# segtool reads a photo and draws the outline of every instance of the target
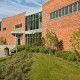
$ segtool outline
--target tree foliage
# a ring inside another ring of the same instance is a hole
[[[49,49],[54,49],[58,47],[58,43],[59,43],[58,39],[55,33],[51,32],[48,30],[47,29],[46,39],[46,43],[47,47],[51,48]]]
[[[73,47],[73,49],[80,50],[80,28],[75,32],[73,33],[71,39],[70,37],[70,41]]]
[[[6,39],[2,37],[0,37],[0,45],[5,44],[6,44]]]

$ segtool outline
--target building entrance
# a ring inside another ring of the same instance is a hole
[[[17,43],[18,41],[18,45],[21,45],[21,39],[19,37]]]
[[[20,45],[22,44],[22,35],[20,34],[16,34],[15,37],[15,44]]]

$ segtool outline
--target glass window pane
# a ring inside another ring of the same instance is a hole
[[[36,29],[40,28],[39,27],[39,22],[37,18],[36,20]]]
[[[65,10],[65,15],[68,14],[68,6],[64,8]]]
[[[39,21],[39,28],[43,27],[42,26],[42,18],[40,18]]]
[[[32,20],[31,22],[30,25],[31,23],[30,30],[32,30]]]
[[[17,24],[19,25],[15,25],[15,28],[21,28],[22,26],[22,24]]]
[[[62,16],[64,16],[64,8],[62,8]]]
[[[78,10],[80,10],[80,0],[78,3]]]
[[[39,18],[39,14],[36,14],[36,18]]]
[[[29,21],[31,21],[31,16],[29,16]]]
[[[40,19],[42,16],[42,12],[40,12]]]
[[[34,21],[32,21],[32,29],[34,29]]]
[[[61,8],[59,11],[59,18],[61,15]]]
[[[72,13],[72,5],[69,5],[69,13]]]
[[[54,19],[56,15],[55,16],[55,12],[54,11],[52,15],[54,16],[52,18]]]
[[[74,3],[73,6],[73,12],[77,11],[77,3]]]
[[[27,21],[29,21],[29,16],[27,16]]]
[[[56,15],[56,19],[58,16],[58,11],[56,11],[56,14],[55,12]]]

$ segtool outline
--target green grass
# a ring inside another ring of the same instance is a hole
[[[62,59],[57,57],[44,54],[33,54],[33,56],[34,64],[32,65],[31,74],[30,80],[80,80],[80,67],[75,64],[73,64],[73,63]]]
[[[32,54],[24,52],[26,51],[21,51],[23,52],[20,52],[16,54],[14,54],[8,57],[2,58],[0,58],[0,80],[80,80],[80,66],[77,66],[77,65],[73,63],[62,59],[54,56],[47,55],[47,54],[34,53]]]

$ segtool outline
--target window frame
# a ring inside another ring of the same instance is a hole
[[[20,24],[15,25],[15,28],[22,28],[22,23]]]
[[[64,7],[55,11],[50,13],[50,19],[53,19],[63,16],[76,12],[80,10],[80,1],[78,1],[74,3]],[[53,15],[55,12],[55,18]]]

